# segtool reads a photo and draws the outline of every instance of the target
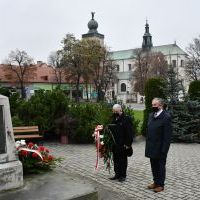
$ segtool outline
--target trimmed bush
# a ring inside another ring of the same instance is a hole
[[[147,124],[148,120],[149,113],[152,112],[152,99],[156,97],[165,99],[166,97],[164,90],[164,89],[166,86],[166,84],[163,79],[159,78],[150,78],[152,79],[148,79],[145,85],[145,103],[144,118],[142,128],[142,134],[145,135],[146,135]]]
[[[190,100],[191,99],[192,100],[196,100],[200,101],[200,81],[198,80],[199,81],[194,81],[190,83],[188,92]]]
[[[73,104],[70,109],[70,112],[73,118],[77,120],[77,126],[71,136],[74,142],[81,143],[92,143],[94,139],[93,139],[92,135],[97,124],[98,125],[104,125],[104,126],[110,123],[111,123],[112,117],[112,107],[106,104],[100,103],[83,103],[79,104]],[[127,115],[128,114],[132,119],[135,133],[137,133],[138,123],[139,125],[139,120],[135,120],[134,113],[134,111],[128,108],[123,109]]]
[[[110,118],[112,113],[110,108],[106,105],[105,104],[91,103],[82,103],[80,104],[73,104],[70,109],[70,112],[73,118],[77,120],[77,126],[74,131],[74,132],[71,136],[74,142],[81,143],[92,143],[93,141],[92,135],[96,126],[96,125],[100,124],[104,125],[109,123],[110,122]]]
[[[47,130],[54,129],[55,127],[55,120],[60,117],[62,117],[66,112],[67,114],[68,110],[69,101],[62,90],[56,89],[55,90],[49,91],[40,90],[33,96],[27,101],[22,102],[22,103],[19,109],[19,118],[27,125],[38,125],[41,131],[42,130]]]
[[[70,102],[61,89],[56,89],[51,91],[40,90],[33,96],[27,101],[22,100],[20,104],[16,114],[12,116],[14,126],[28,125],[38,125],[40,130],[40,131],[44,131],[47,137],[49,133],[53,136],[50,138],[57,138],[58,135],[63,134],[68,134],[70,142],[81,143],[92,143],[93,139],[92,135],[96,126],[100,124],[105,125],[111,123],[112,109],[111,105],[106,104],[102,103],[74,103]],[[133,122],[135,131],[137,134],[138,121],[135,121],[134,114],[133,110],[126,110],[132,117]]]
[[[0,87],[0,94],[5,96],[10,97],[11,95],[11,93],[10,89],[4,87]]]
[[[18,109],[23,100],[20,98],[20,94],[14,89],[7,88],[3,87],[0,87],[0,94],[8,97],[9,98],[10,106],[11,115],[13,116],[18,114]]]

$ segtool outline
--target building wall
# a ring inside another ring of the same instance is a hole
[[[133,70],[134,65],[133,67],[134,61],[133,59],[122,59],[120,60],[115,60],[115,65],[119,65],[119,72],[124,72],[131,71],[129,69],[129,65],[131,65],[131,69]]]
[[[115,84],[115,85],[114,89],[117,101],[121,102],[126,103],[132,100],[134,102],[141,103],[141,99],[143,98],[144,100],[144,96],[142,96],[138,93],[135,93],[133,87],[134,78],[133,75],[132,76],[119,78]],[[186,62],[187,59],[186,54],[180,54],[176,53],[178,54],[169,54],[165,55],[165,57],[169,65],[170,64],[175,65],[174,67],[177,72],[178,72],[179,76],[179,78],[183,80],[183,84],[186,90],[188,89],[189,83],[186,79],[185,76],[184,66]],[[119,72],[127,72],[134,73],[135,67],[135,60],[133,59],[122,59],[118,60],[114,60],[115,64],[119,66]],[[121,92],[121,88],[120,88],[122,83],[125,83],[127,88],[127,91],[125,92]],[[131,72],[129,69],[129,65],[131,65]]]
[[[25,83],[25,86],[27,97],[28,98],[35,94],[36,91],[41,89],[44,90],[51,90],[55,89],[58,85],[56,81],[55,74],[53,68],[44,63],[40,63],[35,65],[36,68],[35,75],[32,79]],[[7,65],[0,65],[0,86],[9,87],[15,88],[20,91],[18,82],[6,78],[6,73],[4,69]],[[73,96],[75,89],[75,84],[71,83],[68,83],[64,78],[60,87],[66,92],[66,94],[70,96],[70,98],[73,98]],[[89,99],[93,99],[97,97],[93,84],[88,84],[88,97]],[[87,97],[86,86],[82,83],[82,79],[81,81],[80,86],[80,94],[81,98],[86,99],[87,99]]]

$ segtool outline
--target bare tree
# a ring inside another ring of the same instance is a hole
[[[114,62],[114,61],[111,60],[110,55],[106,55],[105,58],[104,66],[105,68],[105,72],[103,76],[104,80],[104,89],[103,89],[105,92],[106,94],[107,89],[109,89],[110,84],[114,81],[115,81],[117,77],[116,76],[116,72],[115,74],[117,67]]]
[[[194,42],[188,45],[190,46],[186,49],[188,54],[188,60],[185,66],[186,78],[187,76],[189,80],[200,80],[200,35],[199,37],[194,39],[193,41]]]
[[[109,61],[105,59],[104,60],[94,67],[93,74],[93,83],[95,84],[97,95],[97,101],[103,101],[104,99],[105,94],[111,79],[112,71],[112,65],[110,65]]]
[[[62,51],[59,50],[55,52],[51,52],[51,53],[48,59],[48,64],[52,66],[53,68],[56,80],[59,86],[59,88],[64,80],[65,80],[66,76],[66,68],[62,65],[62,61],[63,57]]]
[[[21,94],[22,98],[26,98],[26,96],[25,83],[29,81],[29,79],[33,79],[34,78],[36,74],[35,71],[36,69],[34,65],[33,64],[33,59],[24,51],[23,50],[21,51],[17,49],[15,51],[11,51],[8,56],[8,57],[5,62],[6,66],[4,69],[7,77],[14,82],[19,83],[21,91]]]
[[[150,78],[159,77],[165,77],[167,73],[168,67],[167,61],[165,60],[164,55],[160,52],[143,51],[142,49],[136,49],[134,53],[136,56],[134,76],[133,82],[134,81],[133,86],[134,84],[134,90],[142,95],[144,95],[144,89],[146,81]]]
[[[133,83],[134,87],[134,91],[138,92],[142,95],[144,95],[144,86],[147,79],[148,67],[147,57],[144,57],[143,52],[141,49],[136,49],[134,53],[136,56],[135,66],[134,75],[134,81]]]
[[[157,52],[155,53],[151,53],[149,57],[150,61],[150,68],[148,70],[148,78],[159,77],[164,78],[166,76],[168,69],[168,64],[164,56],[161,52]]]

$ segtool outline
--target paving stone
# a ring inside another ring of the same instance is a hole
[[[148,184],[152,182],[152,177],[149,159],[144,157],[145,142],[137,142],[133,144],[134,153],[133,156],[129,158],[128,173],[127,181],[120,183],[116,181],[112,181],[107,179],[113,175],[113,170],[111,170],[111,174],[106,170],[101,159],[99,165],[99,170],[96,172],[94,168],[96,160],[96,151],[94,145],[64,145],[56,143],[46,143],[45,145],[50,148],[55,156],[63,157],[63,161],[60,165],[61,168],[91,179],[102,185],[106,188],[110,189],[117,193],[122,194],[124,199],[128,199],[128,198],[141,200],[146,199],[150,200],[153,199],[175,200],[180,199],[189,199],[191,200],[200,199],[200,194],[199,190],[200,186],[200,144],[179,144],[173,143],[171,145],[167,160],[166,173],[165,191],[157,194],[146,188]]]

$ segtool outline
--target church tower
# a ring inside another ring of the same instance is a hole
[[[150,50],[153,45],[152,42],[152,37],[150,33],[149,32],[149,25],[147,21],[146,20],[145,30],[145,34],[144,32],[143,38],[142,49],[145,50]]]
[[[88,33],[84,34],[82,34],[82,38],[85,39],[96,39],[100,41],[101,45],[105,44],[104,43],[104,35],[99,33],[98,34],[97,27],[98,29],[98,24],[96,20],[95,21],[94,16],[95,12],[91,12],[92,18],[88,23],[88,27],[89,29]]]

